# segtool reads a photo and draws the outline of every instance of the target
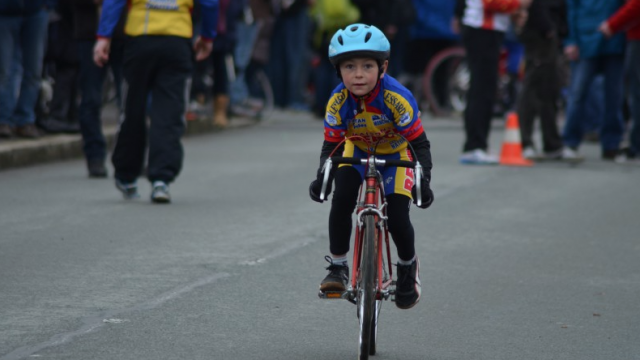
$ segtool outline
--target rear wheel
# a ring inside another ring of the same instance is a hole
[[[376,328],[377,323],[376,318],[376,273],[377,245],[375,220],[373,215],[368,215],[364,217],[364,228],[361,259],[358,283],[357,299],[360,328],[360,337],[359,360],[367,360],[371,352],[375,353]]]
[[[470,74],[466,60],[466,53],[463,47],[453,47],[443,50],[430,60],[427,66],[422,79],[422,85],[426,100],[432,113],[437,116],[447,116],[453,113],[460,113],[464,111],[466,104],[466,95],[468,91],[470,79]]]

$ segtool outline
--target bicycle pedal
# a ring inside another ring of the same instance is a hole
[[[344,297],[346,293],[345,291],[319,291],[318,296],[322,299],[327,299],[331,300],[338,299],[344,299]]]

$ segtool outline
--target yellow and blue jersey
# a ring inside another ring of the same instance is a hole
[[[152,35],[167,36],[174,36],[186,38],[192,38],[193,31],[192,16],[191,12],[194,4],[194,0],[105,0],[103,4],[102,13],[98,31],[98,37],[111,37],[124,6],[128,6],[127,22],[125,28],[125,33],[130,36]],[[203,24],[201,34],[204,38],[213,39],[216,34],[219,7],[218,0],[198,0],[201,4]]]
[[[324,123],[324,132],[325,140],[331,142],[340,142],[346,137],[360,135],[374,138],[379,140],[375,149],[371,148],[365,141],[351,140],[356,147],[364,151],[374,151],[378,154],[389,154],[400,153],[408,147],[407,141],[411,141],[424,132],[419,115],[418,105],[411,92],[392,77],[385,74],[376,87],[366,98],[360,99],[351,94],[342,83],[333,91],[326,108]],[[393,132],[403,136],[376,138],[379,134],[386,134]]]
[[[324,131],[325,141],[338,143],[347,137],[360,136],[374,140],[376,144],[353,138],[346,140],[342,156],[349,157],[363,158],[373,152],[382,159],[414,160],[408,148],[408,142],[414,140],[424,132],[419,115],[418,105],[410,91],[389,75],[385,75],[380,81],[376,87],[366,98],[360,99],[352,95],[342,83],[334,90],[327,105],[324,123]],[[390,167],[382,170],[385,194],[402,194],[411,198],[411,192],[414,182],[414,174],[412,169]],[[364,177],[365,166],[341,164],[340,166],[352,166]],[[403,136],[381,136],[392,133],[398,134]]]

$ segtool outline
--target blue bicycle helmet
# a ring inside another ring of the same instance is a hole
[[[337,69],[339,63],[344,60],[355,57],[370,57],[376,59],[380,65],[389,58],[390,52],[390,44],[384,33],[375,26],[356,23],[339,30],[332,37],[328,50],[329,60]]]

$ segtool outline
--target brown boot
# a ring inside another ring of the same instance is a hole
[[[230,98],[226,95],[215,95],[213,103],[214,112],[213,125],[222,128],[227,128],[228,124],[227,112],[230,100]]]
[[[19,137],[31,139],[36,139],[40,137],[40,133],[37,127],[33,124],[29,124],[25,125],[16,127],[15,132],[15,134]]]

